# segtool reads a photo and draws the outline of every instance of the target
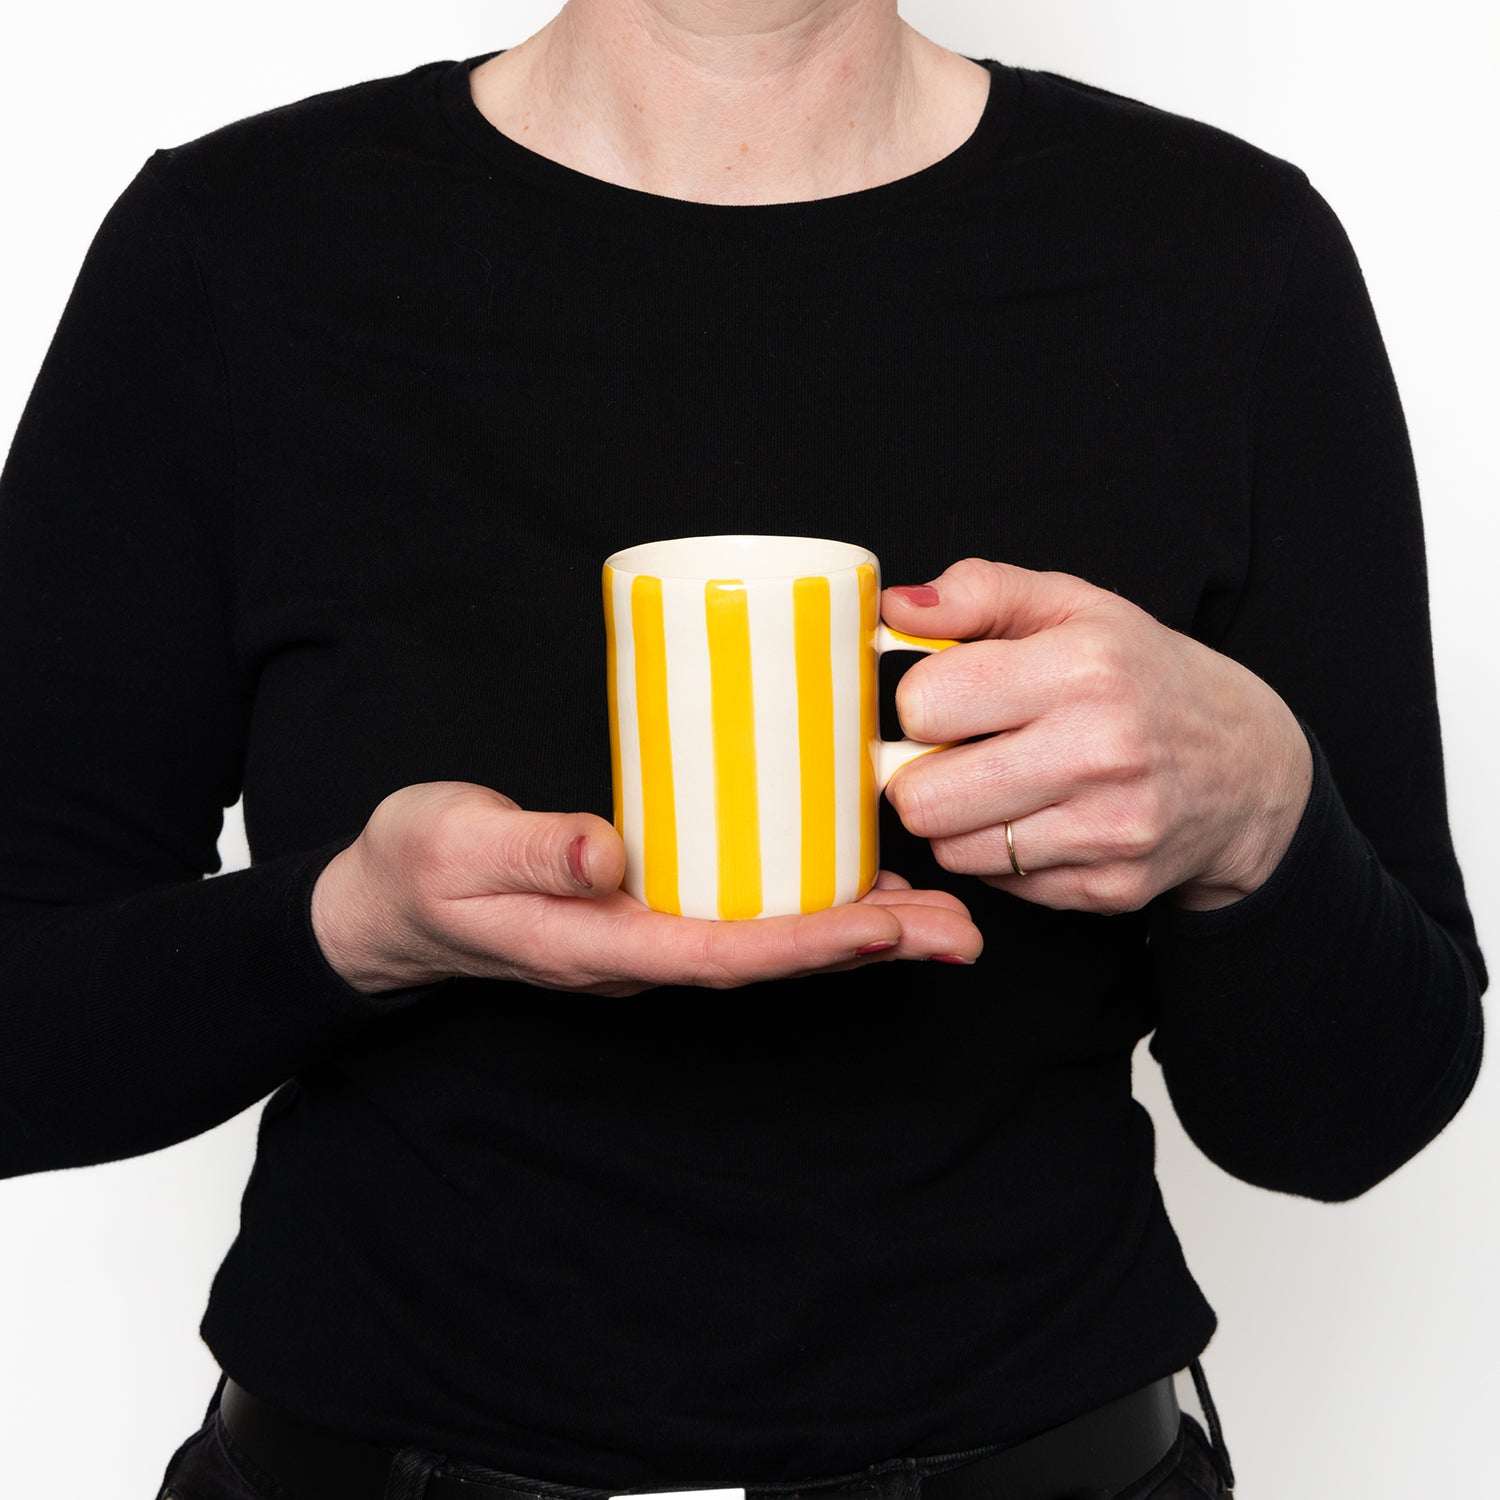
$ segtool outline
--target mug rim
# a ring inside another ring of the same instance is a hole
[[[876,555],[863,545],[829,538],[773,534],[727,533],[656,539],[617,550],[605,560],[605,567],[627,576],[649,576],[673,581],[702,582],[721,577],[733,577],[747,584],[790,580],[800,577],[823,576],[850,571],[866,563],[879,567]],[[698,564],[673,563],[670,556],[661,561],[652,561],[649,555],[664,550],[703,548],[711,543],[745,546],[746,558],[730,558],[724,566],[711,569]],[[800,566],[744,567],[752,547],[759,545],[769,551],[794,545],[825,549],[832,555]]]

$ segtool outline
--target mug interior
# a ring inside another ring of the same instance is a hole
[[[722,535],[670,539],[639,544],[612,554],[606,564],[617,572],[687,580],[725,578],[756,580],[792,578],[831,573],[875,562],[875,556],[863,546],[829,539],[762,535]]]

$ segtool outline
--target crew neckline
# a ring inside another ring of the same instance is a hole
[[[483,115],[472,95],[471,70],[508,49],[498,49],[453,63],[439,78],[439,101],[447,123],[465,144],[491,165],[590,206],[643,221],[666,220],[707,229],[755,230],[857,221],[918,200],[973,175],[995,155],[1006,136],[1016,113],[1019,82],[1016,70],[989,58],[966,58],[989,70],[992,82],[975,128],[956,148],[928,166],[888,182],[828,197],[772,204],[718,204],[678,198],[618,184],[591,175],[535,152],[502,132]]]

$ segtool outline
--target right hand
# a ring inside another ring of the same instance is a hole
[[[529,812],[493,789],[465,782],[430,782],[404,787],[381,801],[358,838],[328,863],[311,897],[313,930],[330,964],[350,986],[369,994],[461,977],[505,979],[557,990],[625,997],[662,984],[730,988],[758,981],[839,970],[896,958],[973,962],[983,943],[962,902],[946,892],[913,890],[903,878],[882,871],[873,890],[856,903],[808,914],[723,923],[654,912],[619,889],[626,854],[614,827],[595,815]]]

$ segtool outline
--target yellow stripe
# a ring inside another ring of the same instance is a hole
[[[828,577],[814,576],[794,580],[794,611],[801,791],[801,909],[805,912],[821,910],[834,904],[836,852],[833,687],[831,652],[831,591]]]
[[[926,651],[938,651],[959,643],[955,640],[947,638],[930,638],[908,634],[887,626],[887,630],[892,638],[912,647]]]
[[[878,697],[878,665],[875,652],[875,637],[879,621],[877,576],[874,564],[862,563],[857,568],[860,598],[860,726],[861,748],[860,775],[860,858],[858,894],[862,896],[873,886],[879,859],[879,798],[876,788],[874,756],[879,734]]]
[[[712,580],[706,584],[705,597],[711,681],[718,861],[718,910],[723,919],[755,917],[763,907],[756,754],[748,596],[739,580]]]
[[[606,564],[603,569],[602,586],[606,645],[606,658],[607,696],[614,825],[619,832],[623,829],[623,784],[618,703],[617,646],[613,590],[614,570]]]
[[[671,736],[668,712],[666,650],[661,579],[639,575],[633,580],[631,601],[635,657],[636,697],[639,732],[643,813],[644,885],[646,904],[656,910],[679,914],[678,855]]]

